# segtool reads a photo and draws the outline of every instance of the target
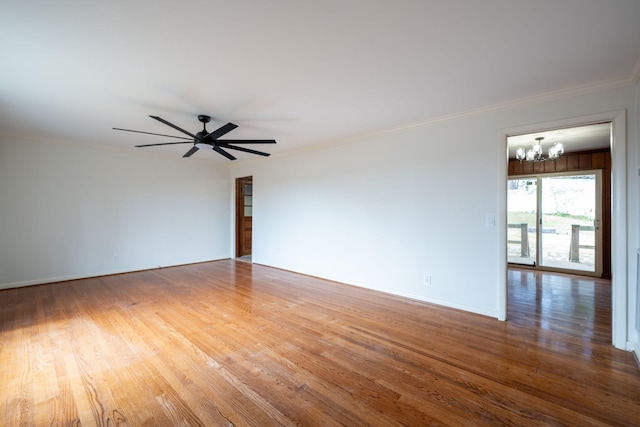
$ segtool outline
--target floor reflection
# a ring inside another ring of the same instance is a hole
[[[611,284],[610,280],[558,273],[538,271],[516,268],[509,268],[508,273],[508,323],[532,327],[531,333],[536,343],[542,346],[551,346],[555,349],[562,349],[588,357],[592,356],[593,344],[611,344]]]

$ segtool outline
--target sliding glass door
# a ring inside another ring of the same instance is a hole
[[[555,270],[573,270],[595,275],[601,274],[602,265],[601,230],[599,222],[601,213],[601,171],[590,171],[583,173],[557,174],[541,175],[509,180],[508,209],[508,251],[510,263],[538,266]]]

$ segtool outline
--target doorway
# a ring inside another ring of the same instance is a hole
[[[236,178],[236,258],[250,259],[252,252],[252,226],[253,204],[253,199],[252,176]]]
[[[498,312],[498,319],[507,321],[507,195],[508,177],[512,163],[508,161],[508,139],[514,135],[532,134],[543,129],[564,129],[598,123],[611,122],[611,128],[609,145],[610,151],[610,169],[607,174],[603,173],[603,181],[606,175],[610,178],[609,184],[603,182],[603,190],[610,189],[611,206],[608,211],[610,215],[610,252],[611,268],[612,343],[616,348],[625,349],[627,342],[627,322],[628,314],[627,305],[628,301],[626,289],[627,283],[627,212],[626,177],[627,173],[626,160],[626,110],[612,111],[548,122],[501,129],[499,135],[500,144],[496,153],[500,160],[499,176],[502,189],[499,195],[498,206],[500,214],[498,221],[499,252],[505,255],[498,260],[499,269]]]

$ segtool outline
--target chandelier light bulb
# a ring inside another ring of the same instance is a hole
[[[563,145],[560,143],[555,143],[549,150],[549,159],[555,160],[559,158],[563,153]]]
[[[558,142],[557,143],[553,145],[556,147],[556,150],[558,154],[558,157],[564,154],[564,148],[562,143]]]
[[[542,149],[540,144],[534,144],[533,148],[533,152],[536,154],[540,154],[542,153]]]
[[[536,156],[534,149],[532,148],[533,149],[529,149],[526,154],[526,160],[531,162],[535,160],[535,156]]]

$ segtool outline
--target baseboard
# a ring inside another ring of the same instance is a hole
[[[404,297],[425,302],[434,304],[446,307],[460,310],[498,319],[498,311],[493,311],[485,310],[477,307],[464,305],[464,304],[453,303],[449,301],[441,300],[408,293],[392,291],[380,289],[374,289],[382,292]]]
[[[295,273],[324,280],[338,283],[344,285],[357,287],[415,300],[434,304],[463,311],[499,319],[499,315],[498,311],[491,311],[472,306],[467,306],[462,304],[452,303],[449,301],[440,300],[410,293],[401,292],[385,288],[374,287],[362,284],[346,282],[336,278],[330,278],[311,274],[290,269],[271,265],[259,262],[253,261],[253,264]]]
[[[639,370],[640,370],[640,343],[634,343],[632,348],[631,351],[634,356],[634,359]]]
[[[117,271],[109,271],[101,272],[90,274],[84,274],[64,276],[44,278],[40,279],[9,283],[4,284],[0,284],[0,290],[7,289],[24,287],[68,281],[92,278],[117,274],[126,273],[130,271]]]
[[[429,303],[445,307],[459,310],[498,319],[498,311],[493,311],[485,310],[478,307],[455,303],[449,301],[432,298],[427,297],[410,293],[402,292],[385,288],[372,287],[353,283],[345,283],[345,284],[359,287],[375,291],[406,298]],[[323,279],[326,280],[333,280],[331,279]]]
[[[145,268],[141,268],[129,270],[114,270],[99,272],[83,274],[64,276],[47,278],[18,282],[0,284],[0,290],[55,283],[60,282],[78,280],[122,274],[153,270],[159,269],[191,265],[208,262],[217,261],[230,258],[218,258],[220,259],[215,259],[199,261],[188,263],[176,264]]]

